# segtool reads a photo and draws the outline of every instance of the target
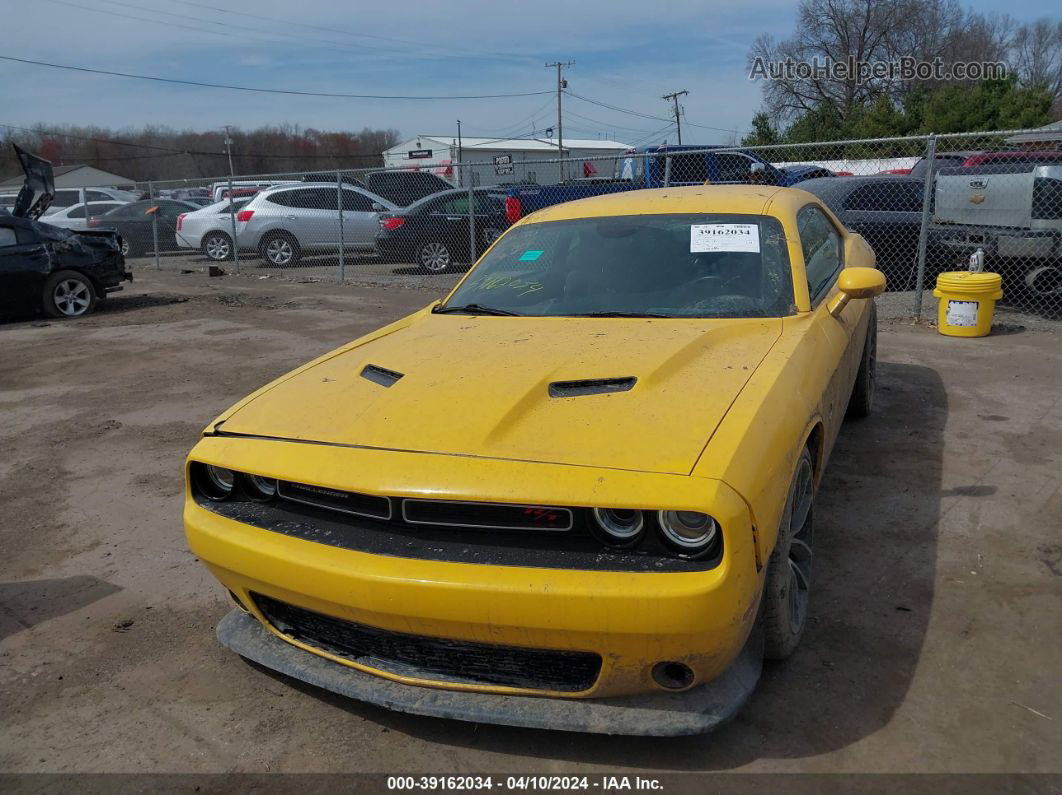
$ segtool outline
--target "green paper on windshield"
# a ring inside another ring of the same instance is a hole
[[[519,261],[531,262],[539,259],[544,252],[543,250],[527,250],[519,257]]]

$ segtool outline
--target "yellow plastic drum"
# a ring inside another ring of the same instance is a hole
[[[1003,297],[1001,275],[993,273],[958,271],[940,273],[933,295],[938,298],[938,331],[944,335],[962,337],[980,337],[990,334],[996,301]]]

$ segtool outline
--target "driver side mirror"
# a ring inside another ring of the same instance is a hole
[[[766,169],[765,164],[758,162],[753,162],[750,166],[750,174],[761,174],[765,173]]]
[[[840,316],[850,300],[855,299],[870,299],[880,294],[885,290],[886,282],[884,274],[875,268],[865,267],[847,267],[842,269],[837,279],[838,295],[832,299],[828,308],[830,314],[836,318]]]

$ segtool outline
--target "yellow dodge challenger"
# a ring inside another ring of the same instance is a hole
[[[871,250],[812,195],[797,189],[730,185],[635,191],[557,205],[529,216],[502,235],[446,298],[317,359],[249,395],[210,424],[188,457],[184,519],[189,546],[230,593],[237,607],[217,626],[219,641],[246,658],[322,688],[399,711],[500,724],[622,734],[673,735],[706,732],[737,713],[757,682],[763,660],[791,655],[806,626],[812,578],[814,498],[844,416],[870,411],[875,379],[876,317],[872,300],[886,285]]]

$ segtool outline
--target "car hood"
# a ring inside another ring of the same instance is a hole
[[[15,216],[36,219],[45,213],[54,197],[55,187],[52,167],[50,162],[28,152],[13,143],[12,145],[26,177],[11,213]]]
[[[781,333],[781,319],[689,320],[651,319],[524,318],[421,314],[400,330],[348,349],[277,382],[218,424],[219,432],[377,448],[681,474],[689,473],[726,412]]]

